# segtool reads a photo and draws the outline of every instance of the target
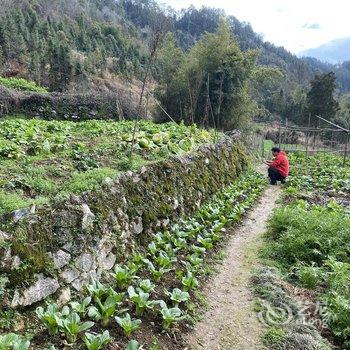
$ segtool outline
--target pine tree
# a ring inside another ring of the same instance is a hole
[[[6,61],[9,57],[9,52],[8,37],[6,31],[6,30],[3,24],[0,24],[0,47],[1,55],[4,61]]]
[[[64,91],[68,86],[72,78],[72,72],[73,68],[70,55],[69,48],[67,45],[55,42],[51,42],[49,46],[49,54],[50,69],[49,73],[50,81],[50,91]]]
[[[41,82],[41,67],[39,53],[36,51],[34,51],[30,54],[29,67],[30,74],[33,80],[40,84]]]
[[[329,73],[320,75],[316,75],[314,79],[311,82],[311,87],[307,95],[308,111],[312,118],[313,123],[316,125],[318,122],[316,116],[320,116],[324,118],[332,120],[334,118],[339,106],[338,102],[334,98],[334,94],[336,87],[336,77],[334,71]]]

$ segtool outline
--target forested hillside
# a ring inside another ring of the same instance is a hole
[[[191,7],[178,13],[171,9],[162,7],[152,0],[62,0],[53,2],[48,0],[4,0],[0,12],[0,71],[3,76],[23,77],[36,82],[52,91],[73,91],[91,89],[90,79],[97,78],[109,81],[116,77],[131,80],[143,80],[146,75],[155,83],[155,92],[166,108],[176,105],[171,111],[175,118],[187,113],[194,120],[196,116],[206,114],[208,120],[211,108],[221,109],[221,100],[226,95],[222,91],[224,80],[222,72],[227,69],[219,65],[211,72],[198,69],[198,75],[205,74],[195,81],[199,88],[193,86],[185,89],[182,78],[182,89],[175,100],[176,90],[180,87],[168,83],[171,77],[180,84],[181,80],[175,78],[186,71],[188,75],[193,74],[190,61],[198,58],[199,50],[194,48],[202,40],[210,39],[205,33],[213,33],[217,31],[220,22],[224,17],[230,31],[234,36],[238,46],[236,52],[239,57],[241,51],[256,63],[259,69],[245,67],[236,85],[239,102],[233,101],[235,113],[267,117],[271,114],[279,114],[292,118],[297,114],[300,119],[309,83],[315,75],[335,70],[338,75],[338,87],[343,91],[348,91],[350,84],[350,73],[345,62],[340,68],[311,59],[300,59],[284,49],[266,42],[246,23],[242,23],[232,16],[226,16],[222,10],[205,7],[199,10]],[[210,94],[213,106],[207,106],[205,92],[212,82],[217,85]],[[163,55],[164,47],[173,49],[173,61]],[[256,105],[240,111],[241,106],[251,99]],[[201,110],[196,110],[193,102],[205,104]],[[198,90],[198,96],[189,97],[194,89]],[[237,77],[241,73],[230,71]],[[187,102],[183,100],[183,94],[187,95]],[[235,88],[231,86],[231,95]],[[171,36],[165,34],[171,32]]]
[[[51,89],[64,89],[73,75],[78,76],[84,73],[101,75],[103,68],[113,73],[134,75],[138,73],[147,53],[147,45],[144,45],[149,37],[150,28],[157,27],[160,13],[168,18],[168,29],[174,32],[182,48],[189,49],[206,31],[214,32],[218,25],[220,18],[225,15],[222,10],[207,8],[197,10],[192,7],[177,14],[163,11],[152,1],[109,0],[103,1],[94,0],[53,2],[45,0],[32,1],[20,0],[13,4],[11,0],[2,5],[0,29],[1,61],[2,70],[7,70],[7,74],[25,74],[38,82],[50,84]],[[229,16],[228,20],[242,50],[260,49],[259,63],[278,67],[286,71],[290,79],[298,83],[307,83],[313,75],[315,69],[282,48],[278,48],[262,40],[252,29],[250,25],[239,22],[235,17]]]
[[[22,75],[34,80],[39,83],[49,86],[52,91],[64,91],[73,79],[77,80],[83,79],[85,75],[100,75],[107,72],[126,75],[138,75],[143,56],[147,54],[135,32],[121,26],[121,19],[117,14],[117,7],[113,8],[113,2],[106,2],[106,6],[101,5],[101,1],[63,1],[55,2],[43,0],[36,1],[17,1],[17,7],[10,1],[2,7],[2,12],[0,26],[1,63],[2,71],[7,75]]]

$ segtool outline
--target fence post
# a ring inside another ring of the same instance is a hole
[[[346,164],[347,158],[348,149],[349,137],[349,131],[347,131],[346,136],[346,140],[344,154],[343,166],[347,165]]]
[[[282,134],[281,125],[282,121],[280,119],[279,121],[279,148],[281,148],[281,144]]]
[[[286,146],[289,138],[288,129],[288,120],[286,117],[285,124],[285,130],[284,137],[283,150],[286,150],[287,147]]]
[[[308,128],[306,134],[306,158],[308,157],[309,141],[310,126],[311,120],[311,115],[309,112],[308,124]]]

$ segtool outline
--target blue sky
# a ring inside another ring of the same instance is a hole
[[[264,39],[272,42],[277,45],[285,47],[294,53],[297,53],[306,49],[318,46],[334,39],[341,38],[350,37],[350,0],[237,0],[218,0],[214,1],[204,0],[194,0],[190,1],[180,0],[160,0],[160,2],[171,6],[178,9],[188,7],[192,4],[197,7],[201,7],[202,5],[221,8],[225,9],[226,13],[231,14],[238,18],[239,20],[251,23],[255,31],[263,35]]]

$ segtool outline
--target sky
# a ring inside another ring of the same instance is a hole
[[[186,8],[192,4],[197,7],[206,6],[221,8],[225,10],[227,14],[233,15],[241,21],[249,22],[257,33],[261,34],[265,40],[269,41],[279,46],[283,46],[293,53],[298,53],[307,49],[316,47],[335,39],[350,37],[350,25],[349,21],[350,11],[350,0],[241,0],[218,0],[214,1],[204,0],[162,0],[161,2],[171,6],[177,9]]]

